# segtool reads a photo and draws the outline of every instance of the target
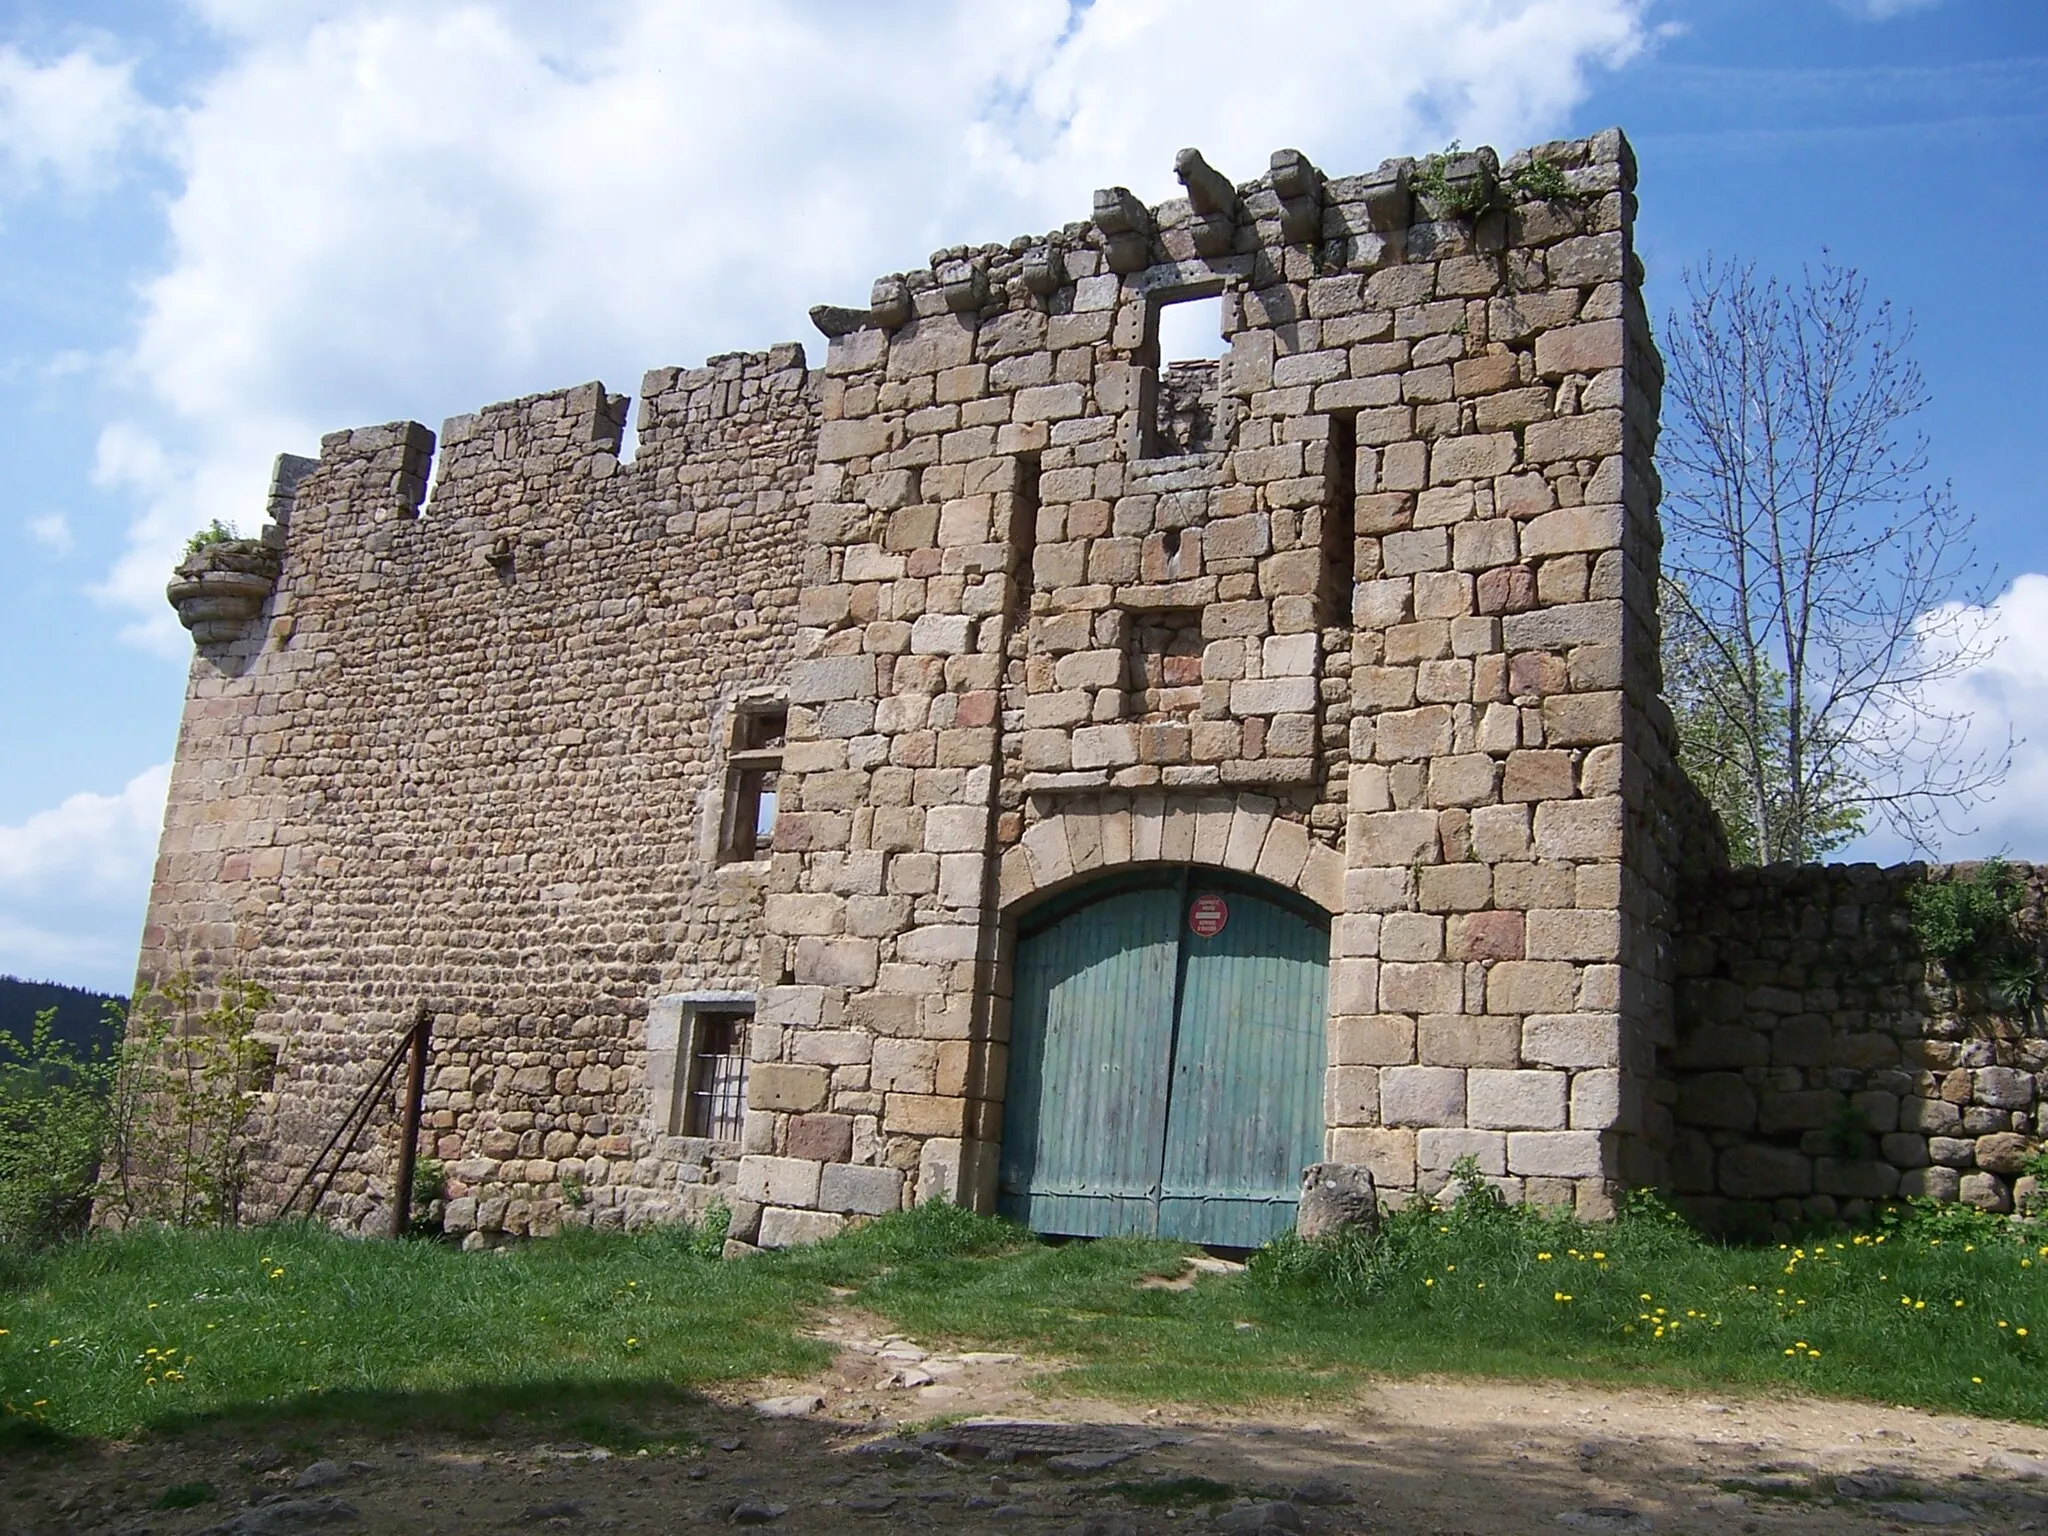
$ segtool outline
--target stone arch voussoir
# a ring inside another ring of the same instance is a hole
[[[1343,911],[1344,866],[1341,853],[1316,841],[1302,824],[1275,816],[1271,802],[1255,796],[1216,794],[1188,802],[1167,802],[1161,797],[1135,797],[1131,802],[1080,802],[1033,824],[1001,859],[1000,908],[1007,917],[1057,892],[1118,869],[1155,864],[1195,864],[1227,869],[1262,878],[1295,892],[1334,917]]]

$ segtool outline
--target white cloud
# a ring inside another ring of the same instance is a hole
[[[41,65],[14,47],[0,46],[0,190],[23,191],[52,183],[74,191],[106,184],[121,152],[158,114],[135,92],[130,64],[106,61],[81,48]]]
[[[1646,45],[1645,0],[1377,0],[1369,6],[1278,0],[1250,10],[1229,0],[1010,0],[881,0],[855,7],[821,0],[624,0],[605,8],[510,4],[278,6],[249,0],[203,0],[230,58],[178,117],[170,265],[150,282],[126,374],[141,390],[102,442],[101,480],[128,488],[143,507],[103,591],[140,615],[136,635],[178,644],[160,589],[181,538],[215,516],[255,516],[272,454],[311,451],[320,431],[408,415],[424,420],[595,376],[630,391],[644,369],[799,336],[820,354],[803,314],[812,302],[863,303],[873,276],[921,263],[933,247],[1045,230],[1087,215],[1093,187],[1122,181],[1152,199],[1173,194],[1172,153],[1192,142],[1235,178],[1259,174],[1273,148],[1296,145],[1339,173],[1457,139],[1511,146],[1557,131],[1596,67],[1620,65]]]
[[[29,519],[26,524],[27,530],[33,540],[60,558],[69,553],[74,545],[74,537],[68,521],[62,514],[53,513]]]
[[[1956,717],[1964,723],[1942,748],[1951,761],[1964,762],[1981,753],[1994,757],[2013,741],[2010,769],[2003,782],[1978,805],[1951,817],[1966,829],[1940,840],[1934,852],[1945,859],[1983,857],[2003,852],[2018,859],[2048,861],[2048,574],[2029,573],[2018,576],[2004,592],[1984,606],[1958,605],[1928,617],[1922,632],[1931,635],[1967,635],[1983,659],[1924,693],[1924,703],[1934,715]],[[1888,861],[1916,856],[1902,841],[1885,833],[1865,838],[1840,856]]]
[[[171,768],[165,763],[139,773],[117,794],[78,793],[16,825],[0,825],[0,973],[51,976],[125,993],[131,982],[144,905],[162,821]]]

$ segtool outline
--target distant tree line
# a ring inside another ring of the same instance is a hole
[[[30,1041],[39,1014],[51,1012],[51,1034],[74,1055],[89,1057],[104,1055],[117,1041],[117,1027],[108,1020],[107,1004],[126,1004],[123,998],[57,983],[0,976],[0,1032],[24,1047]]]

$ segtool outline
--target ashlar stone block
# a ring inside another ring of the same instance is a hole
[[[1506,1130],[1561,1130],[1567,1123],[1568,1081],[1565,1072],[1474,1068],[1467,1075],[1466,1120],[1470,1126]]]
[[[1380,1073],[1381,1121],[1388,1127],[1432,1127],[1463,1126],[1465,1119],[1466,1072],[1462,1069],[1424,1066],[1387,1067]]]

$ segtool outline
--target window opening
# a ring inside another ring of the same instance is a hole
[[[1158,358],[1163,366],[1219,360],[1228,349],[1222,335],[1222,299],[1220,294],[1167,302],[1160,306],[1158,325]]]
[[[1348,412],[1330,416],[1321,545],[1324,561],[1324,623],[1335,625],[1351,623],[1354,585],[1357,579],[1356,538],[1357,455],[1356,417]]]
[[[1206,452],[1216,448],[1221,360],[1227,348],[1222,332],[1223,306],[1220,294],[1164,300],[1155,310],[1151,354],[1153,386],[1146,457],[1179,456]]]
[[[737,1143],[743,1131],[748,1071],[748,1034],[751,1015],[742,1011],[705,1011],[695,1015],[694,1042],[683,1128],[685,1135]]]
[[[720,853],[721,862],[746,862],[764,856],[771,847],[778,805],[778,782],[787,723],[786,705],[766,703],[743,703],[734,713],[727,759],[726,787],[721,822]]]
[[[1041,506],[1041,469],[1039,455],[1033,454],[1019,455],[1009,529],[1009,539],[1014,558],[1013,596],[1018,616],[1028,615],[1035,580],[1034,564],[1038,514]]]

